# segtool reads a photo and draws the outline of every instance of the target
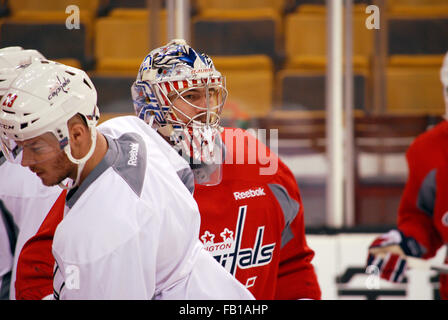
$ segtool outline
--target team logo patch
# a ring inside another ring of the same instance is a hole
[[[219,235],[223,241],[215,242],[216,236],[207,230],[200,238],[203,242],[205,247],[222,266],[234,276],[238,268],[243,269],[266,265],[270,263],[272,259],[275,243],[263,244],[265,226],[258,227],[252,248],[241,248],[241,244],[243,235],[245,219],[247,210],[247,206],[240,206],[235,231],[225,228]]]
[[[67,87],[70,83],[70,79],[63,77],[63,80],[60,79],[59,76],[56,76],[57,81],[50,89],[48,97],[48,100],[51,100],[53,97],[58,96],[61,91],[65,93],[68,93],[69,88]]]

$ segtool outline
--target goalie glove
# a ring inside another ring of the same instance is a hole
[[[369,247],[369,254],[367,262],[367,266],[373,265],[377,267],[380,277],[388,281],[399,283],[399,282],[403,282],[407,265],[406,257],[409,256],[420,258],[424,255],[424,250],[414,238],[405,236],[400,230],[393,229],[375,239]]]

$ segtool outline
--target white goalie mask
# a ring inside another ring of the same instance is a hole
[[[221,112],[227,96],[224,77],[216,70],[211,59],[205,54],[198,53],[193,49],[182,39],[176,39],[163,46],[152,51],[146,56],[141,65],[136,79],[131,89],[134,107],[136,114],[155,129],[170,142],[177,151],[189,162],[195,176],[196,183],[207,185],[217,185],[221,180],[221,174],[223,158],[223,148],[221,140],[219,123]]]

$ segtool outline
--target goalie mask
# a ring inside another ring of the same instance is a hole
[[[221,180],[221,175],[223,155],[219,124],[220,116],[227,94],[224,77],[216,70],[211,59],[207,55],[198,53],[193,49],[182,39],[176,39],[163,46],[152,51],[146,56],[141,65],[136,80],[131,88],[134,107],[136,114],[155,129],[170,142],[177,151],[189,162],[192,169],[197,183],[205,185],[217,185]]]
[[[12,162],[19,162],[16,156],[27,152],[27,164],[33,165],[46,161],[65,152],[69,160],[78,166],[77,177],[71,187],[77,186],[84,165],[94,152],[96,140],[96,126],[99,116],[97,105],[97,94],[92,82],[84,71],[51,61],[41,60],[32,63],[24,68],[20,75],[14,80],[5,95],[0,101],[0,139],[2,151],[8,160]],[[91,133],[91,145],[89,151],[81,159],[77,159],[72,155],[69,140],[69,131],[67,121],[78,114],[84,119]],[[23,147],[23,152],[18,151],[18,146]],[[61,183],[61,187],[66,188]]]

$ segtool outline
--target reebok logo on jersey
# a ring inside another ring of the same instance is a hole
[[[131,149],[129,152],[129,156],[128,165],[133,166],[137,166],[137,160],[139,145],[138,143],[131,143],[130,145]]]
[[[254,190],[252,189],[242,192],[235,192],[233,193],[235,200],[240,200],[253,197],[261,196],[265,196],[264,188],[260,187],[259,188]]]

